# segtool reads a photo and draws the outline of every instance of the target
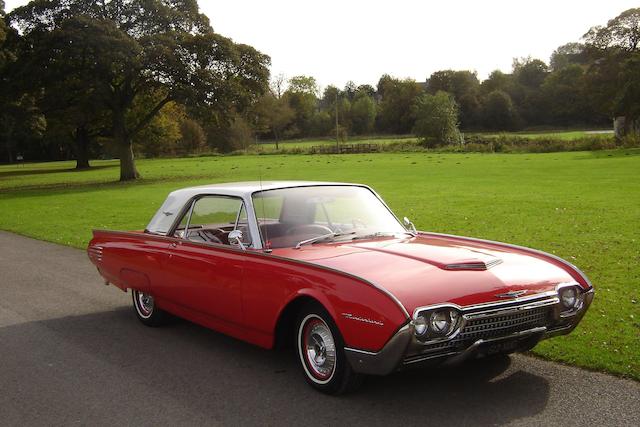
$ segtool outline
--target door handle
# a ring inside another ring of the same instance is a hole
[[[177,242],[172,242],[171,244],[170,242],[169,248],[176,248],[178,244]]]

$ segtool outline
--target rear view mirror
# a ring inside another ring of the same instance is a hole
[[[417,234],[417,230],[414,224],[410,221],[408,217],[404,216],[403,221],[405,225],[412,233]]]
[[[233,245],[234,244],[239,246],[242,250],[246,250],[246,248],[242,241],[243,239],[243,235],[242,231],[238,230],[233,230],[229,233],[228,237],[229,243]]]

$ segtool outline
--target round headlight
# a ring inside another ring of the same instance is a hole
[[[574,308],[578,302],[578,296],[577,291],[575,287],[568,287],[561,290],[561,302],[564,307],[568,309]]]
[[[451,330],[452,322],[450,314],[450,310],[439,310],[433,312],[430,317],[429,327],[432,333],[439,335],[445,335]]]
[[[427,331],[428,330],[426,318],[424,316],[420,315],[414,320],[414,324],[415,334],[420,336],[424,335]]]

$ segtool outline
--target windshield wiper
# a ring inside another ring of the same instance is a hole
[[[300,249],[303,245],[316,243],[317,242],[331,238],[339,237],[340,236],[351,235],[355,234],[355,230],[354,232],[343,233],[343,232],[338,233],[334,232],[325,234],[301,241],[296,244],[295,249]]]

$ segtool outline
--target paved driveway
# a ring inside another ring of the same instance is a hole
[[[388,426],[437,425],[640,425],[640,384],[519,355],[488,363],[475,362],[456,370],[410,371],[382,378],[370,378],[359,393],[338,398],[321,395],[306,386],[292,355],[266,351],[184,321],[162,328],[146,328],[138,322],[130,306],[130,295],[103,284],[83,251],[0,232],[0,425],[323,425],[384,425]]]

